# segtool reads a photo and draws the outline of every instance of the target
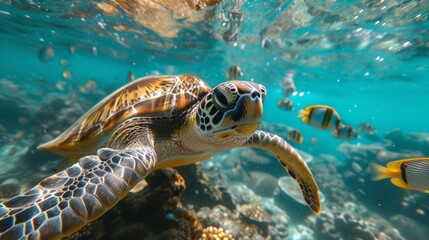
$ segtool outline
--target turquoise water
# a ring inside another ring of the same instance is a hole
[[[20,131],[23,137],[2,137],[0,163],[5,166],[0,175],[0,182],[5,181],[17,162],[33,167],[32,163],[19,161],[19,156],[27,151],[26,146],[32,145],[33,134],[43,134],[35,129],[46,120],[34,119],[41,105],[58,95],[65,96],[61,101],[82,99],[80,111],[72,114],[81,115],[104,96],[128,82],[130,72],[137,78],[149,75],[190,73],[198,76],[213,87],[226,80],[226,72],[231,65],[238,64],[245,75],[239,79],[255,81],[267,86],[268,94],[264,106],[264,123],[280,123],[300,130],[304,136],[304,144],[291,143],[297,148],[313,155],[316,161],[323,162],[319,155],[328,154],[336,157],[337,172],[343,177],[352,160],[339,150],[340,146],[351,144],[359,151],[361,145],[381,144],[395,155],[388,159],[366,159],[383,165],[389,161],[399,159],[404,156],[415,157],[427,156],[428,127],[429,77],[429,2],[409,0],[363,1],[352,0],[335,1],[301,0],[279,1],[228,1],[197,11],[181,0],[171,4],[152,5],[145,1],[130,1],[131,9],[121,1],[104,1],[116,10],[108,11],[101,1],[61,1],[57,2],[29,1],[2,1],[0,3],[0,98],[0,123],[3,136],[16,136]],[[358,181],[343,179],[350,194],[358,194],[357,199],[386,219],[397,214],[405,215],[423,224],[417,228],[429,233],[428,207],[417,200],[415,208],[391,209],[409,196],[428,200],[425,194],[400,189],[387,182],[369,182],[366,174],[364,185],[355,185]],[[297,117],[299,109],[316,104],[330,105],[339,113],[343,122],[356,128],[362,123],[369,122],[376,126],[378,140],[362,135],[359,139],[347,141],[333,138],[329,131],[318,130],[304,123]],[[282,96],[281,81],[288,71],[295,71],[293,78],[297,91],[291,98],[294,103],[295,111],[285,111],[277,107],[277,102]],[[403,136],[408,136],[400,148],[385,138],[385,133],[399,128]],[[72,79],[63,78],[65,69],[71,73]],[[16,149],[16,154],[7,154],[12,144]],[[87,88],[88,79],[96,83],[95,87]],[[46,56],[48,48],[52,48],[54,56]],[[318,138],[317,145],[310,142],[312,137]],[[391,198],[377,197],[376,191]],[[415,209],[424,209],[423,213],[415,213]],[[425,147],[415,149],[417,142]],[[418,133],[421,139],[409,133]],[[52,110],[48,115],[59,114]],[[359,195],[358,190],[368,193]]]

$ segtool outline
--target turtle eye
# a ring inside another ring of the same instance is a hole
[[[259,84],[260,90],[262,96],[263,102],[265,99],[266,93],[267,93],[266,89],[263,85]]]
[[[225,110],[229,109],[234,105],[236,97],[229,89],[221,87],[214,89],[213,92],[214,102],[217,107],[221,109],[219,110]]]

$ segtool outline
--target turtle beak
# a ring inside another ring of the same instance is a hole
[[[254,123],[249,123],[241,124],[236,127],[235,128],[236,131],[243,135],[250,135],[252,134],[258,129],[260,122],[256,122]]]
[[[229,135],[233,132],[236,133],[233,135],[241,135],[248,136],[254,133],[258,129],[259,125],[262,120],[263,110],[263,99],[258,95],[249,95],[239,100],[236,108],[232,111],[226,114],[225,120],[223,124],[226,130],[223,134],[224,136],[226,132],[231,132]]]
[[[249,136],[255,132],[258,129],[260,122],[256,122],[252,123],[247,123],[236,125],[231,128],[217,132],[218,134],[219,132],[219,137],[220,139],[224,139],[229,137],[242,136]]]

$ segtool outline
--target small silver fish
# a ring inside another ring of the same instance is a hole
[[[76,47],[73,45],[69,45],[69,49],[68,47],[70,55],[74,55],[76,51]]]
[[[318,139],[314,137],[312,137],[310,141],[312,144],[317,144],[318,143]]]
[[[90,79],[86,81],[85,86],[88,90],[92,90],[96,88],[96,86],[97,86],[95,81],[91,79]]]
[[[131,71],[130,70],[127,74],[127,78],[128,82],[133,82],[135,80],[135,76],[133,72]]]
[[[66,59],[62,59],[61,58],[60,63],[62,66],[67,66],[68,65],[68,61]]]
[[[54,58],[55,54],[53,47],[50,45],[39,50],[38,55],[39,60],[46,62],[52,60]]]
[[[68,80],[72,80],[73,78],[72,73],[68,70],[64,70],[62,74],[63,78],[63,79]]]
[[[91,49],[91,52],[93,56],[98,56],[98,51],[97,47],[93,46]]]

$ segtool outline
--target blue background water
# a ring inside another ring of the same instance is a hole
[[[138,14],[128,10],[120,10],[118,14],[111,16],[97,7],[96,3],[90,1],[51,3],[16,1],[0,1],[0,79],[9,80],[20,87],[20,97],[29,99],[33,109],[52,93],[67,94],[73,92],[95,102],[102,99],[103,94],[92,96],[86,93],[79,93],[77,86],[84,84],[91,78],[105,94],[127,83],[127,74],[131,71],[137,77],[155,74],[174,74],[191,73],[197,75],[213,86],[226,80],[226,70],[233,64],[239,64],[244,74],[243,79],[259,82],[267,87],[268,95],[264,107],[264,121],[281,123],[301,130],[305,137],[304,144],[296,147],[309,152],[313,151],[310,138],[315,137],[319,140],[318,153],[324,152],[337,156],[339,161],[348,161],[336,150],[343,140],[333,138],[329,132],[317,130],[301,122],[297,116],[298,110],[310,105],[321,104],[332,106],[339,112],[343,121],[355,127],[364,122],[374,123],[380,137],[386,132],[399,127],[404,134],[412,132],[428,132],[429,74],[429,7],[426,1],[271,1],[232,1],[198,12],[184,8],[157,10],[172,13],[175,18],[171,27],[178,30],[177,35],[165,36],[166,29],[148,27],[147,22],[138,20]],[[294,79],[298,94],[290,98],[294,101],[295,111],[287,112],[277,107],[277,100],[282,97],[280,82],[288,70],[296,71]],[[40,51],[47,46],[52,46],[56,55],[48,61],[41,61]],[[68,90],[53,89],[57,81],[63,81],[72,88]],[[1,84],[0,94],[7,97],[15,91]],[[72,80],[62,80],[63,70],[69,70],[73,76]],[[229,30],[236,30],[235,40],[224,39]],[[128,27],[128,31],[116,31],[113,27],[118,23]],[[367,138],[349,141],[353,144],[372,143]],[[155,26],[165,25],[165,20],[153,18]],[[234,22],[230,13],[238,13],[242,20]],[[4,113],[0,117],[4,121],[15,122]],[[76,54],[69,53],[70,45],[76,47]],[[68,61],[67,67],[60,64],[61,58]],[[191,21],[193,13],[201,21]],[[45,83],[41,84],[36,79],[43,79]],[[118,9],[121,5],[110,3]],[[95,47],[98,53],[91,51]],[[205,14],[211,17],[200,17]]]
[[[380,133],[398,128],[405,132],[427,132],[429,117],[425,110],[429,101],[429,82],[425,80],[429,74],[429,65],[427,55],[405,60],[400,59],[401,55],[385,53],[380,55],[386,58],[382,63],[375,60],[378,55],[370,52],[365,53],[376,57],[367,57],[375,64],[370,68],[358,65],[362,70],[354,74],[344,74],[342,66],[344,62],[333,61],[332,67],[300,66],[293,68],[297,73],[295,80],[298,95],[290,97],[294,101],[295,111],[287,112],[277,107],[277,100],[283,96],[280,86],[281,73],[293,67],[258,58],[258,52],[242,50],[236,53],[240,58],[235,57],[236,61],[215,58],[202,61],[195,59],[189,62],[171,57],[161,57],[143,52],[135,59],[113,59],[108,56],[94,56],[87,51],[79,51],[71,57],[66,46],[55,47],[55,56],[52,61],[43,62],[38,59],[39,48],[31,47],[29,43],[17,41],[9,36],[2,36],[0,49],[2,54],[1,76],[12,79],[16,84],[36,88],[44,88],[35,82],[35,79],[42,78],[53,84],[62,78],[62,71],[67,68],[73,75],[72,85],[84,84],[88,79],[94,79],[99,87],[109,92],[127,83],[127,72],[132,71],[137,78],[153,74],[174,74],[191,73],[199,76],[213,86],[226,80],[225,72],[231,64],[239,64],[244,72],[243,80],[252,80],[264,84],[269,92],[264,107],[264,120],[270,122],[280,122],[302,130],[307,142],[314,136],[335,153],[335,146],[343,141],[332,137],[328,132],[318,131],[302,122],[297,116],[298,110],[310,105],[320,104],[332,106],[339,112],[343,121],[355,127],[364,122],[372,122]],[[355,67],[357,59],[351,56],[345,61]],[[252,73],[253,68],[268,65],[263,71]],[[382,76],[370,73],[382,71],[376,67],[387,68]],[[67,59],[69,65],[64,67],[58,62],[63,58]],[[223,46],[236,52],[231,42]],[[303,73],[311,73],[314,77],[298,76]],[[349,49],[348,54],[353,55],[353,50]],[[275,59],[276,53],[270,53]],[[40,48],[46,44],[40,43]]]

